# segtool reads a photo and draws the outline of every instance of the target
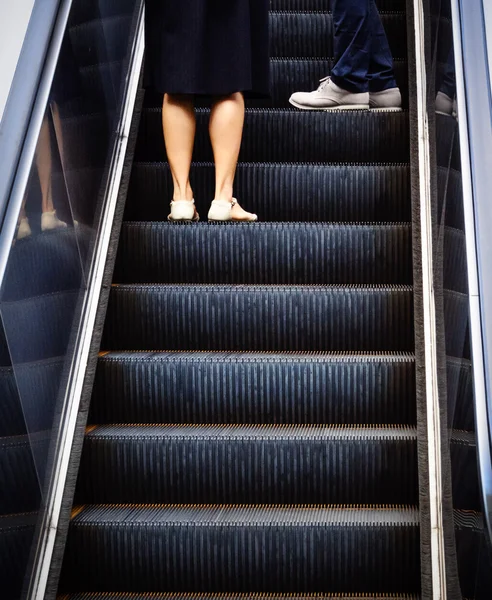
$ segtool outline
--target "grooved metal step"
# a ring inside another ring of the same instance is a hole
[[[246,224],[230,223],[218,224],[204,223],[182,226],[166,222],[124,222],[120,240],[118,259],[113,281],[117,283],[187,283],[270,284],[412,284],[411,224],[381,224],[353,225],[311,223],[262,223]]]
[[[79,480],[78,504],[144,503],[185,504],[203,503],[212,504],[384,504],[418,504],[418,478],[416,429],[403,427],[338,427],[239,425],[156,425],[150,426],[108,425],[89,428],[86,435]]]
[[[75,316],[76,305],[80,289],[70,291],[65,291],[13,301],[4,302],[2,306],[3,320],[6,330],[13,364],[39,361],[64,356],[66,352]]]
[[[71,8],[69,18],[69,26],[73,27],[80,24],[92,21],[96,15],[103,19],[117,16],[128,15],[132,15],[135,7],[135,0],[85,0],[82,2],[75,2]],[[390,0],[382,0],[385,1],[392,1]],[[319,0],[313,0],[316,2]]]
[[[128,51],[128,42],[132,21],[131,14],[120,13],[114,15],[91,20],[71,27],[69,31],[70,41],[78,63],[80,67],[123,60],[126,56]]]
[[[36,524],[38,517],[38,513],[27,513],[23,514],[16,514],[5,516],[0,516],[0,574],[2,574],[2,598],[12,599],[21,597],[22,586],[27,567]]]
[[[334,41],[333,18],[331,14],[322,10],[321,12],[270,12],[270,51],[272,57],[304,57],[323,58],[335,56]],[[392,13],[382,13],[381,18],[394,59],[407,58],[406,16],[404,12]]]
[[[177,352],[138,353],[134,352],[110,352],[100,356],[96,374],[90,418],[90,424],[129,423],[146,423],[317,424],[415,424],[415,368],[413,354],[380,355],[308,353],[304,354]]]
[[[0,367],[0,437],[26,435],[28,428],[30,432],[48,431],[53,425],[53,416],[54,406],[53,399],[58,394],[64,362],[64,357],[33,363],[15,364],[15,376],[12,367]]]
[[[338,165],[287,163],[239,163],[235,183],[235,193],[250,210],[260,215],[261,221],[346,222],[410,222],[411,216],[409,165],[403,164],[377,164],[369,165],[347,164]],[[138,221],[166,220],[169,213],[169,202],[172,197],[172,180],[167,163],[134,163],[125,215],[125,220]],[[214,194],[215,170],[213,163],[194,163],[191,172],[191,181],[195,191],[197,207],[204,219]],[[442,177],[442,186],[446,184]]]
[[[447,361],[447,374],[446,378],[447,384],[447,391],[449,407],[448,412],[448,427],[460,430],[474,431],[475,427],[474,420],[473,379],[471,361],[464,359],[456,359],[448,356]]]
[[[305,594],[239,594],[235,593],[219,594],[193,593],[188,594],[184,593],[154,593],[150,594],[142,593],[80,593],[78,594],[68,594],[63,596],[59,596],[59,600],[325,600],[418,600],[417,596],[394,594],[388,595],[379,594],[376,596],[372,594],[353,595],[339,594],[317,594],[313,595]]]
[[[135,589],[145,583],[146,591],[227,592],[317,592],[364,593],[368,588],[377,593],[418,593],[420,579],[419,518],[417,509],[404,507],[386,508],[219,506],[138,506],[109,506],[89,505],[74,510],[65,558],[64,578],[73,589],[125,591]]]
[[[102,348],[110,350],[221,350],[264,351],[410,351],[414,348],[413,329],[413,294],[410,286],[367,287],[363,286],[258,286],[121,285],[112,287]]]
[[[402,112],[344,111],[333,113],[276,109],[268,110],[246,110],[245,126],[240,159],[244,162],[327,162],[404,163],[409,161],[409,146],[408,113]],[[162,133],[162,118],[160,109],[145,109],[142,115],[135,157],[135,161],[152,162],[165,160],[165,151]],[[198,130],[195,145],[194,160],[201,162],[214,161],[206,124],[209,117],[209,110],[197,109]]]
[[[328,12],[331,7],[329,5],[325,0],[270,0],[270,4],[271,10],[282,11],[317,11]],[[379,11],[402,11],[406,10],[406,4],[405,0],[375,0]]]
[[[36,296],[40,296],[58,291],[72,290],[77,289],[84,285],[82,269],[80,262],[80,254],[86,252],[88,239],[84,236],[78,236],[72,227],[68,229],[58,229],[41,233],[18,240],[11,251],[5,277],[5,282],[2,292],[2,301],[9,301],[20,300]]]
[[[0,437],[0,515],[8,515],[14,513],[34,511],[38,509],[41,498],[40,490],[33,453],[41,451],[40,444],[25,435],[14,437]]]

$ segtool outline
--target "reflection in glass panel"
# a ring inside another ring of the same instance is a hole
[[[487,544],[482,515],[475,436],[473,387],[468,318],[469,308],[466,245],[462,190],[460,148],[458,121],[460,108],[456,101],[456,82],[450,1],[446,0],[431,0],[432,29],[432,73],[428,88],[435,90],[427,109],[435,114],[437,185],[436,211],[437,219],[435,266],[436,270],[436,290],[442,290],[442,301],[447,371],[446,389],[441,389],[441,397],[447,399],[447,404],[458,567],[461,589],[464,598],[490,598],[492,564]]]
[[[102,209],[132,43],[134,13],[139,4],[136,0],[74,0],[39,136],[30,176],[23,200],[0,294],[0,489],[0,575],[2,600],[18,600],[30,576],[34,532],[41,516],[40,511],[50,476],[48,460],[62,420],[69,373],[74,361],[82,301],[87,290],[87,278],[93,257],[95,237]]]
[[[22,587],[24,574],[29,558],[30,549],[41,500],[41,493],[21,403],[3,327],[0,321],[0,580],[2,584],[2,598],[10,599],[19,597]]]
[[[62,185],[54,185],[54,173],[60,170],[60,157],[55,132],[60,123],[47,111],[42,125],[30,178],[19,217],[17,235],[13,243],[1,291],[0,310],[4,323],[7,342],[13,366],[39,480],[44,483],[47,455],[56,404],[60,387],[63,367],[73,326],[76,325],[76,304],[83,284],[81,264],[66,188]]]

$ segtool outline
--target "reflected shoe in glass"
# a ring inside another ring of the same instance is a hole
[[[185,222],[195,222],[199,221],[199,215],[196,209],[195,205],[194,200],[173,200],[171,203],[171,212],[168,218],[169,221],[176,222],[180,221]]]
[[[369,95],[369,104],[371,109],[377,111],[401,111],[402,101],[401,93],[399,87],[394,87],[378,92],[371,92]]]
[[[293,106],[302,110],[367,110],[369,107],[369,93],[352,93],[345,90],[340,87],[333,82],[329,76],[321,80],[318,89],[312,92],[297,92],[292,95],[289,101]]]
[[[26,216],[20,220],[20,221],[17,233],[17,238],[18,240],[31,236],[32,232],[29,222]]]
[[[67,228],[67,223],[59,219],[56,214],[56,210],[52,210],[54,211],[49,211],[42,213],[41,220],[41,231],[47,231],[62,228]]]
[[[449,96],[443,92],[439,91],[436,97],[436,105],[435,103],[436,113],[451,116],[457,117],[457,105],[456,100],[454,100]]]
[[[208,215],[209,221],[224,221],[247,222],[256,222],[258,219],[257,215],[248,212],[242,209],[237,200],[233,198],[232,202],[221,200],[213,200]]]

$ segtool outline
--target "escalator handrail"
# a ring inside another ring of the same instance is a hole
[[[0,287],[1,287],[23,197],[35,153],[36,144],[54,76],[72,0],[35,0],[31,15],[0,126],[0,154],[2,161],[0,172]]]
[[[487,40],[492,43],[492,10],[486,8],[486,0],[452,0],[453,34],[454,42],[463,191],[469,291],[469,312],[473,370],[477,451],[485,525],[492,539],[492,307],[492,204],[489,199],[492,186],[492,119],[491,86],[492,56],[488,55]],[[487,315],[487,304],[491,307]]]

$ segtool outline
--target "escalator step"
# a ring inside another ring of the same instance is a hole
[[[93,20],[71,27],[69,33],[71,44],[78,63],[81,67],[123,60],[128,53],[128,43],[132,20],[131,14],[121,14]]]
[[[418,504],[416,429],[403,427],[370,428],[364,427],[265,426],[197,425],[125,426],[119,425],[91,427],[86,436],[80,472],[77,504],[146,503],[177,504],[280,504]]]
[[[404,163],[408,161],[409,151],[408,114],[391,112],[347,111],[332,113],[314,111],[274,110],[247,110],[240,160],[246,162],[294,162],[300,160],[304,162],[363,162]],[[147,109],[142,112],[142,117],[137,144],[135,160],[143,162],[164,161],[165,151],[162,130],[161,109]],[[197,113],[198,130],[195,148],[195,161],[213,162],[213,155],[206,126],[209,116],[209,111],[201,108]],[[85,126],[96,127],[97,119],[86,121]],[[76,123],[82,128],[83,121]]]
[[[467,294],[462,293],[449,290],[444,290],[443,296],[444,302],[444,314],[445,340],[446,354],[451,357],[469,359],[468,340],[469,299]]]
[[[225,350],[258,351],[410,351],[414,348],[413,331],[413,288],[406,286],[367,287],[361,286],[258,286],[128,285],[112,287],[102,348],[114,350]]]
[[[492,572],[490,568],[490,553],[487,529],[482,513],[471,511],[455,510],[454,515],[456,546],[461,590],[464,598],[488,598],[492,587]]]
[[[15,375],[12,368],[0,368],[0,437],[17,436],[25,435],[28,429],[31,432],[49,431],[53,425],[54,412],[64,364],[64,357],[33,363],[15,364]]]
[[[231,593],[225,594],[187,593],[164,593],[160,594],[154,593],[80,593],[76,594],[71,594],[58,597],[58,600],[325,600],[418,600],[418,597],[405,594],[393,594],[389,595],[378,594],[377,596],[364,594],[351,595],[341,594],[317,594],[313,595],[305,594],[248,594],[241,594]]]
[[[415,424],[415,368],[413,355],[306,354],[194,353],[110,353],[100,356],[91,406],[90,423],[154,423],[309,424]]]
[[[444,229],[442,254],[443,260],[443,281],[444,289],[446,289],[467,294],[468,290],[466,240],[465,233],[461,230],[445,227]]]
[[[86,248],[81,246],[83,240],[82,236],[77,236],[73,228],[52,230],[18,240],[11,250],[2,292],[2,301],[9,301],[20,300],[31,297],[77,289],[84,285],[82,268],[80,264],[80,254],[85,252]]]
[[[381,225],[352,225],[305,223],[210,224],[202,223],[181,227],[165,222],[124,223],[120,240],[119,255],[113,281],[119,283],[177,283],[280,284],[412,284],[411,226],[407,224]]]
[[[82,2],[75,2],[71,8],[70,12],[69,21],[69,26],[75,26],[82,23],[96,19],[103,19],[123,15],[132,15],[135,8],[135,0],[85,0]],[[392,0],[382,0],[387,2]]]
[[[38,509],[41,496],[33,454],[39,450],[39,444],[25,435],[16,437],[0,438],[0,515],[7,515],[15,512],[19,513],[32,511]]]
[[[0,580],[2,584],[2,598],[8,600],[21,598],[22,585],[25,576],[34,535],[35,528],[38,517],[38,513],[26,513],[4,516],[0,516]]]
[[[474,414],[473,381],[472,368],[471,361],[463,359],[456,359],[449,357],[447,359],[447,375],[446,379],[447,385],[448,407],[448,427],[451,429],[465,430],[470,431],[474,430]]]
[[[440,225],[441,223],[443,212],[445,216],[445,225],[463,231],[465,230],[464,217],[462,181],[461,174],[455,170],[442,167],[438,167],[437,171],[438,191],[438,217]]]
[[[61,589],[129,591],[138,590],[144,581],[146,591],[227,592],[324,592],[363,593],[369,589],[376,593],[415,593],[419,591],[420,570],[418,509],[408,508],[233,506],[88,505],[74,510],[66,552],[64,574]]]
[[[308,57],[319,58],[334,57],[335,53],[333,41],[333,16],[327,12],[287,12],[283,11],[270,13],[270,51],[272,57]],[[402,12],[380,14],[394,59],[407,58],[406,14]]]
[[[272,10],[281,11],[320,11],[327,12],[330,4],[323,0],[270,0],[270,5]],[[381,11],[404,11],[406,8],[406,4],[405,0],[376,0],[376,4],[380,12]]]
[[[122,70],[125,62],[119,61],[108,64],[96,65],[83,68],[80,72],[80,80],[85,96],[90,102],[90,107],[93,112],[108,110],[108,109],[115,110],[120,99],[120,88],[122,80]]]
[[[471,510],[479,511],[481,507],[477,453],[475,435],[474,433],[463,431],[453,431],[450,440],[451,463],[452,471],[453,493],[453,506],[458,509]]]
[[[368,222],[407,222],[411,220],[409,165],[343,165],[275,163],[240,163],[238,166],[235,187],[237,198],[243,199],[249,210],[259,214],[262,221],[281,221]],[[129,221],[166,220],[169,213],[169,201],[172,196],[172,180],[167,163],[134,163],[125,217]],[[196,200],[198,209],[204,215],[214,194],[215,170],[213,163],[196,163],[192,166],[191,181],[200,196]]]
[[[79,291],[78,289],[73,291],[67,291],[43,295],[16,301],[4,302],[2,306],[3,319],[9,344],[10,353],[14,364],[44,360],[65,355],[71,334]]]

